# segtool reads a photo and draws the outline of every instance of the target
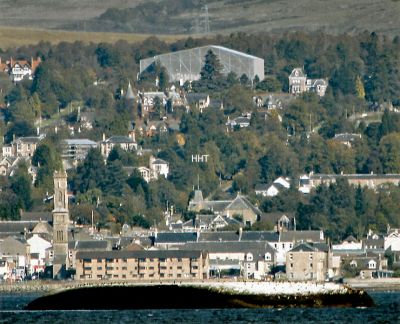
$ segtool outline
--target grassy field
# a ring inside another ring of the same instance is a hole
[[[148,34],[115,33],[82,32],[76,32],[52,30],[48,30],[25,28],[19,28],[1,27],[0,25],[0,48],[5,49],[12,47],[17,47],[32,44],[36,44],[42,41],[49,42],[53,44],[56,44],[63,41],[68,42],[81,41],[87,43],[92,42],[96,43],[105,42],[113,43],[119,40],[125,40],[130,43],[142,41],[152,35]],[[187,37],[188,36],[176,35],[157,35],[158,38],[168,42],[172,42],[183,37]]]
[[[203,2],[199,0],[179,0],[188,6],[180,10],[174,10],[167,12],[172,3],[178,0],[111,0],[0,0],[0,27],[0,48],[35,43],[42,40],[54,43],[62,41],[73,41],[77,40],[98,42],[102,41],[111,42],[122,39],[132,42],[140,41],[150,34],[170,34],[191,35],[202,32],[204,28],[204,12],[202,8]],[[400,35],[400,0],[303,0],[299,1],[287,0],[207,0],[211,34],[236,32],[238,31],[251,32],[321,31],[331,34],[339,34],[343,33],[354,34],[366,31],[374,31],[391,36]],[[118,8],[121,12],[111,18],[97,19],[109,8]],[[171,41],[182,36],[159,36],[167,41]],[[132,31],[125,34],[109,33],[109,31]],[[82,32],[68,32],[60,31],[68,29]],[[90,33],[86,31],[101,31],[106,33]],[[121,19],[124,14],[128,14],[123,23]]]

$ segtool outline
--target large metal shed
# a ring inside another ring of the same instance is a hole
[[[178,81],[182,84],[186,81],[192,81],[200,79],[200,69],[204,66],[205,56],[208,50],[212,50],[217,56],[223,68],[223,74],[227,74],[233,72],[239,77],[244,74],[252,81],[257,75],[261,81],[264,77],[264,60],[258,57],[220,46],[210,45],[205,46],[158,55],[153,57],[140,60],[140,74],[155,62],[160,63],[167,71],[169,75],[170,81],[174,82]]]

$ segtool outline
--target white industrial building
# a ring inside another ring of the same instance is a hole
[[[163,54],[140,60],[140,74],[147,69],[154,63],[157,62],[167,69],[171,83],[178,81],[182,84],[187,81],[192,81],[200,79],[200,72],[204,64],[206,54],[210,49],[217,56],[223,68],[222,73],[226,75],[233,71],[239,77],[245,74],[252,81],[257,75],[260,80],[264,79],[264,59],[241,52],[220,46],[210,45],[200,47]]]

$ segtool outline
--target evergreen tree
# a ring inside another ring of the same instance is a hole
[[[124,185],[126,178],[126,174],[123,168],[121,161],[115,160],[107,163],[105,171],[105,175],[101,182],[102,191],[108,195],[121,196],[123,191]]]
[[[75,184],[76,189],[83,193],[91,189],[99,188],[105,174],[105,167],[103,158],[100,152],[100,150],[92,148],[89,151],[85,159],[82,164],[78,166],[77,171],[77,178]]]
[[[19,200],[19,203],[23,209],[28,210],[32,207],[33,202],[31,196],[31,186],[32,180],[27,171],[27,165],[23,162],[18,168],[11,181],[11,189],[17,196]]]
[[[162,92],[163,91],[168,87],[169,81],[169,76],[167,70],[166,71],[165,67],[161,67],[161,69],[159,75],[159,88]]]
[[[205,63],[201,70],[200,74],[201,76],[201,80],[208,81],[215,81],[221,78],[222,66],[218,58],[211,49],[206,53],[205,58]]]

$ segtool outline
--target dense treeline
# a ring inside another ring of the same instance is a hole
[[[192,188],[199,183],[206,197],[225,198],[225,180],[233,177],[232,190],[247,194],[265,210],[297,211],[300,228],[328,228],[330,235],[338,239],[348,234],[361,235],[372,225],[383,231],[387,223],[400,227],[400,219],[395,213],[398,201],[396,188],[377,193],[361,189],[353,189],[341,183],[303,197],[293,189],[273,199],[261,200],[253,194],[254,185],[261,182],[270,182],[282,175],[297,179],[300,174],[313,171],[320,173],[400,173],[400,120],[397,113],[381,108],[398,106],[400,101],[400,38],[391,39],[367,33],[356,36],[336,36],[296,33],[277,36],[264,34],[252,35],[239,33],[212,39],[187,39],[168,44],[152,37],[139,44],[129,44],[122,41],[112,44],[61,43],[53,46],[45,43],[0,53],[1,57],[27,58],[39,56],[43,59],[33,81],[26,81],[13,86],[7,78],[0,76],[1,100],[9,105],[0,129],[7,143],[15,136],[34,135],[40,115],[45,121],[58,118],[59,114],[68,112],[66,119],[72,125],[76,120],[76,106],[82,106],[82,112],[95,112],[93,131],[84,130],[76,136],[99,140],[102,135],[126,134],[131,120],[137,119],[137,107],[121,98],[119,89],[125,89],[129,79],[135,89],[164,90],[168,80],[163,69],[157,67],[136,81],[140,59],[162,53],[212,43],[229,47],[264,58],[267,77],[263,80],[249,80],[246,76],[220,75],[216,58],[209,57],[208,65],[203,68],[201,80],[192,84],[192,90],[209,92],[212,98],[223,100],[224,110],[186,111],[177,107],[172,114],[180,121],[179,137],[175,132],[137,139],[142,147],[156,149],[158,157],[169,161],[171,173],[168,178],[147,184],[135,173],[128,177],[122,166],[138,166],[148,162],[134,155],[116,151],[105,165],[99,152],[91,152],[87,158],[69,177],[71,187],[77,194],[79,205],[73,206],[73,216],[81,222],[88,222],[93,208],[97,220],[104,224],[111,221],[149,226],[159,222],[167,203],[184,213]],[[69,136],[61,126],[57,133],[49,128],[46,142],[33,159],[33,164],[39,167],[39,175],[32,192],[31,203],[24,205],[29,199],[18,200],[19,186],[4,182],[1,201],[15,201],[16,208],[38,208],[44,193],[52,191],[51,172],[59,166],[60,139]],[[288,92],[288,76],[294,68],[302,65],[310,78],[328,78],[329,84],[326,96],[321,99],[313,94],[306,94],[295,99],[282,111],[270,113],[266,120],[252,105],[252,95],[262,92]],[[253,112],[250,128],[227,132],[226,120],[249,111]],[[344,132],[357,133],[363,135],[349,148],[331,139],[335,134]],[[374,121],[352,121],[350,114],[381,110]],[[210,154],[209,163],[199,164],[191,163],[191,154]],[[7,204],[0,202],[0,211],[3,218],[17,217]],[[340,196],[344,191],[351,201],[340,207]],[[357,195],[370,198],[356,200]],[[156,87],[156,76],[161,82]]]

